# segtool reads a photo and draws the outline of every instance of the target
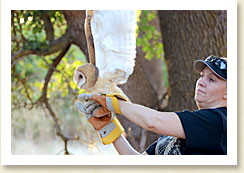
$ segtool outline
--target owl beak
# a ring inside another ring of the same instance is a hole
[[[78,85],[78,86],[80,89],[83,83],[82,80],[80,80],[77,85]]]
[[[76,80],[77,78],[76,82],[78,87],[81,88],[82,88],[82,87],[84,84],[86,80],[84,75],[80,72],[76,72]],[[80,77],[81,76],[83,77]]]

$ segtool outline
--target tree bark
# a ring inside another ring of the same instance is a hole
[[[85,19],[85,11],[77,10],[62,10],[63,13],[67,22],[68,26],[66,33],[67,33],[71,36],[69,38],[70,42],[78,46],[81,50],[86,56],[87,58],[87,62],[89,62],[89,59],[87,45],[86,41],[84,25]]]
[[[194,93],[195,83],[197,79],[197,75],[194,71],[193,64],[196,59],[203,59],[210,55],[223,56],[227,56],[227,18],[226,11],[180,11],[159,11],[161,31],[162,34],[166,61],[168,68],[169,90],[168,89],[169,100],[169,104],[166,110],[169,111],[180,111],[184,109],[192,110],[197,109],[194,99]]]

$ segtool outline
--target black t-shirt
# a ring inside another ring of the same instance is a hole
[[[146,151],[149,155],[175,155],[179,154],[186,155],[227,155],[227,108],[222,106],[221,108],[211,109],[202,109],[197,111],[189,112],[191,111],[176,112],[180,119],[187,139],[183,139],[169,136],[160,136],[157,141],[156,141],[147,148]]]

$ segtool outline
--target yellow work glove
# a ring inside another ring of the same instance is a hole
[[[77,102],[76,105],[79,110],[86,116],[86,118],[91,125],[98,131],[100,138],[103,144],[110,144],[120,136],[124,131],[124,129],[120,123],[115,116],[115,113],[113,113],[103,108],[100,104],[93,100],[89,99],[90,97],[86,94],[81,94],[78,99],[82,99],[86,102],[83,105],[81,102]],[[95,111],[98,118],[94,116]]]
[[[94,111],[94,115],[95,117],[99,117],[102,116],[106,109],[117,114],[122,114],[120,109],[118,100],[128,101],[126,100],[128,99],[124,98],[121,94],[115,93],[111,93],[113,94],[86,94],[86,97],[95,101],[101,105],[102,107]]]

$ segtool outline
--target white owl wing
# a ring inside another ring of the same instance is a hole
[[[135,65],[136,49],[136,16],[135,11],[117,10],[93,10],[93,16],[91,20],[91,29],[93,37],[94,42],[96,65],[99,70],[99,77],[105,80],[108,80],[114,83],[119,84],[125,83],[130,75],[132,74]]]

